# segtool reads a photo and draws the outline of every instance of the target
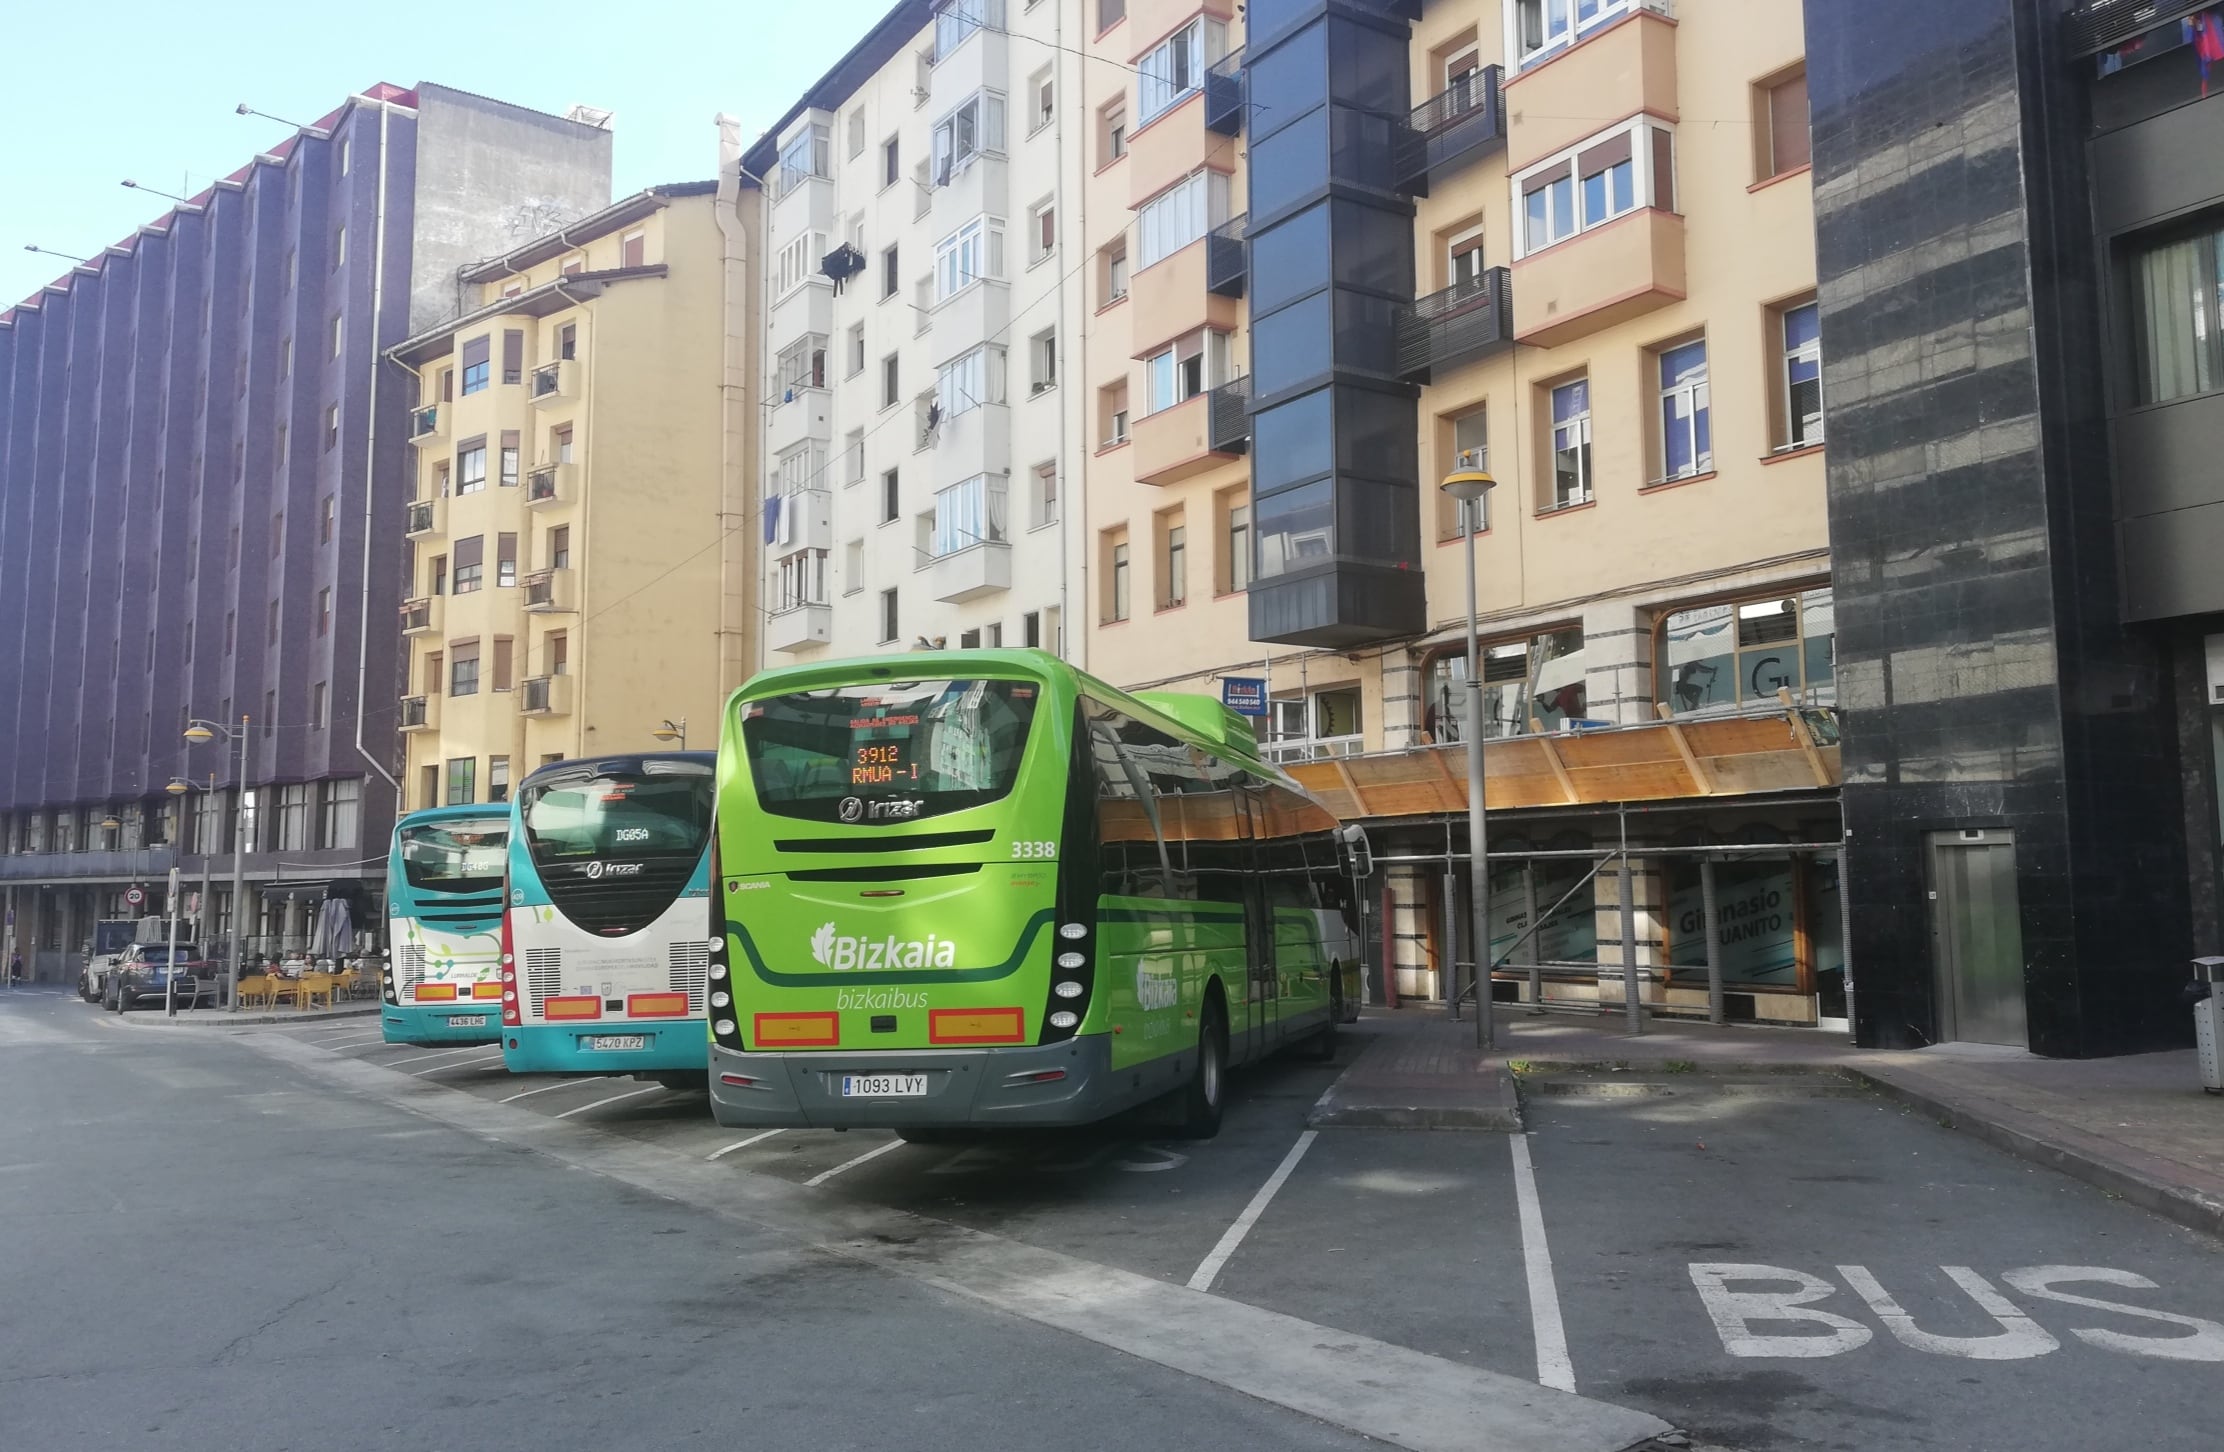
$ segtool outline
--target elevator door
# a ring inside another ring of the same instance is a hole
[[[1930,839],[1931,915],[1941,1040],[2027,1047],[2024,970],[2012,832],[1990,831],[1933,834]]]

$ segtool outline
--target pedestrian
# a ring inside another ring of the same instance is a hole
[[[23,980],[23,969],[21,955],[19,951],[11,953],[9,965],[9,983],[11,987],[15,984]]]

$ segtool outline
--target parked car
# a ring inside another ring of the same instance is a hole
[[[85,965],[81,970],[77,991],[87,1003],[103,1002],[107,975],[138,935],[145,920],[135,919],[105,919],[97,922]]]
[[[131,943],[107,975],[103,1001],[109,1011],[124,1012],[143,999],[164,1000],[170,991],[170,976],[176,974],[176,1001],[182,1006],[194,1006],[205,993],[213,1001],[218,985],[193,943],[179,943],[173,951],[167,943]]]

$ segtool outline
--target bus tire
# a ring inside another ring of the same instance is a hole
[[[1196,1061],[1188,1086],[1182,1091],[1181,1138],[1205,1139],[1214,1137],[1221,1126],[1228,1053],[1224,1014],[1218,997],[1208,998],[1200,1023]]]
[[[1341,968],[1332,968],[1329,977],[1329,1002],[1327,1019],[1320,1029],[1306,1041],[1306,1056],[1317,1062],[1328,1062],[1334,1059],[1338,1038],[1338,1026],[1344,1014]]]

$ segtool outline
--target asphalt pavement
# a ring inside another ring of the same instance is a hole
[[[1234,1077],[1222,1135],[1185,1143],[1146,1119],[1090,1131],[927,1146],[866,1132],[720,1130],[700,1096],[631,1081],[509,1076],[489,1050],[404,1050],[344,1021],[187,1037],[118,1023],[57,994],[0,999],[0,1212],[14,1232],[0,1247],[10,1306],[0,1337],[0,1447],[659,1447],[758,1439],[828,1448],[1213,1446],[1614,1449],[1678,1427],[1702,1443],[1740,1449],[2209,1448],[2224,1341],[2224,1246],[1845,1085],[1708,1083],[1672,1074],[1532,1086],[1525,1134],[1305,1127],[1308,1114],[1370,1034],[1353,1025],[1333,1066],[1280,1061]]]

